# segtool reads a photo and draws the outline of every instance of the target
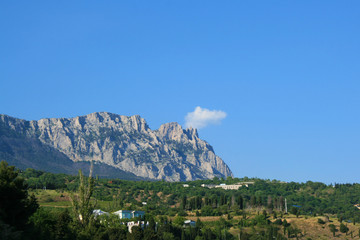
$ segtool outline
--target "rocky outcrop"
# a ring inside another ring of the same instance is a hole
[[[27,121],[10,117],[5,115],[0,115],[0,121],[2,127],[22,134],[27,137],[40,140],[44,144],[50,146],[59,151],[75,162],[91,161],[104,163],[122,170],[130,172],[138,176],[153,179],[164,179],[168,181],[186,181],[190,180],[232,176],[231,171],[221,158],[215,155],[212,147],[206,142],[200,139],[196,129],[184,129],[177,123],[162,124],[158,130],[151,130],[144,119],[137,115],[128,117],[104,112],[73,118],[43,119],[36,121]]]

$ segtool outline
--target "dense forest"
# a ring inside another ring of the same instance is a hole
[[[360,203],[360,184],[340,184],[328,185],[317,182],[296,183],[244,178],[235,178],[204,180],[187,182],[143,181],[131,181],[84,176],[80,171],[78,176],[49,173],[32,169],[20,171],[1,161],[0,170],[0,239],[146,239],[272,239],[301,238],[306,236],[306,231],[287,221],[286,216],[305,219],[317,218],[320,226],[325,229],[323,219],[336,218],[340,232],[354,236],[355,230],[346,224],[356,227],[360,219],[360,210],[353,205]],[[91,214],[95,208],[111,213],[120,210],[141,210],[145,212],[144,218],[120,220],[112,215],[96,217]],[[236,190],[227,190],[220,188],[208,188],[201,185],[236,184],[240,182],[253,182]],[[142,221],[149,223],[142,227],[133,227],[131,233],[127,230],[126,221]],[[184,225],[185,219],[193,219],[196,223],[195,228]],[[329,221],[328,231],[338,232],[336,226]],[[214,219],[204,221],[200,219]]]

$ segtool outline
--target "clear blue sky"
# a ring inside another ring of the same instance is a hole
[[[72,117],[99,111],[106,111],[124,115],[141,115],[153,130],[167,122],[178,122],[184,126],[186,114],[193,111],[197,106],[211,110],[221,110],[227,114],[220,124],[210,125],[199,130],[200,137],[213,145],[215,151],[230,167],[237,177],[257,177],[288,181],[359,182],[360,150],[360,1],[146,1],[0,1],[0,113],[28,120],[36,120],[49,117]]]

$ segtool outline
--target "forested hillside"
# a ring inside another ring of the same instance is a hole
[[[360,203],[360,184],[340,184],[328,185],[318,182],[298,183],[294,182],[286,183],[275,180],[269,180],[229,177],[225,179],[202,180],[187,182],[143,181],[131,181],[115,179],[97,179],[95,184],[94,197],[100,201],[112,201],[116,203],[106,209],[110,211],[129,205],[146,210],[151,210],[158,214],[174,215],[180,210],[198,211],[201,216],[219,216],[238,209],[261,208],[285,211],[285,198],[287,201],[288,211],[297,211],[301,214],[311,215],[334,214],[344,219],[360,221],[360,210],[353,205]],[[36,189],[59,189],[67,191],[74,191],[77,187],[77,177],[63,174],[54,174],[28,169],[21,173],[27,180],[30,189]],[[218,188],[211,188],[201,187],[202,184],[233,184],[243,182],[253,181],[254,185],[244,186],[236,190],[226,190]],[[147,206],[142,206],[142,202],[147,202]],[[183,187],[186,183],[190,187]]]
[[[93,178],[84,177],[81,173],[77,176],[62,174],[56,174],[30,169],[20,172],[2,162],[0,166],[0,188],[1,197],[0,225],[1,239],[144,239],[176,239],[180,240],[243,239],[327,239],[334,237],[341,239],[357,238],[360,234],[360,210],[353,206],[359,202],[360,191],[359,184],[340,184],[330,185],[312,182],[302,183],[273,181],[260,179],[236,178],[218,179],[186,182],[144,181],[131,181],[115,179]],[[119,210],[140,210],[145,212],[144,218],[120,219],[111,213]],[[220,188],[207,188],[213,186],[237,184],[247,182],[237,190],[227,190]],[[127,222],[145,220],[144,227],[133,227],[131,233],[128,229]],[[109,214],[96,217],[92,213],[94,209],[101,209]],[[23,220],[21,225],[15,223],[8,216],[22,216]],[[22,193],[18,197],[20,201],[7,201],[8,197],[17,192]],[[194,221],[194,226],[186,225],[185,220]],[[22,210],[16,213],[12,209]],[[27,214],[20,213],[25,209]]]

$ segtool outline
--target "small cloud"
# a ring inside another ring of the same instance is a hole
[[[185,120],[185,124],[186,128],[190,127],[200,129],[212,124],[220,124],[221,120],[225,118],[228,115],[224,112],[219,110],[211,110],[203,108],[197,106],[193,112],[190,112],[186,115]]]

